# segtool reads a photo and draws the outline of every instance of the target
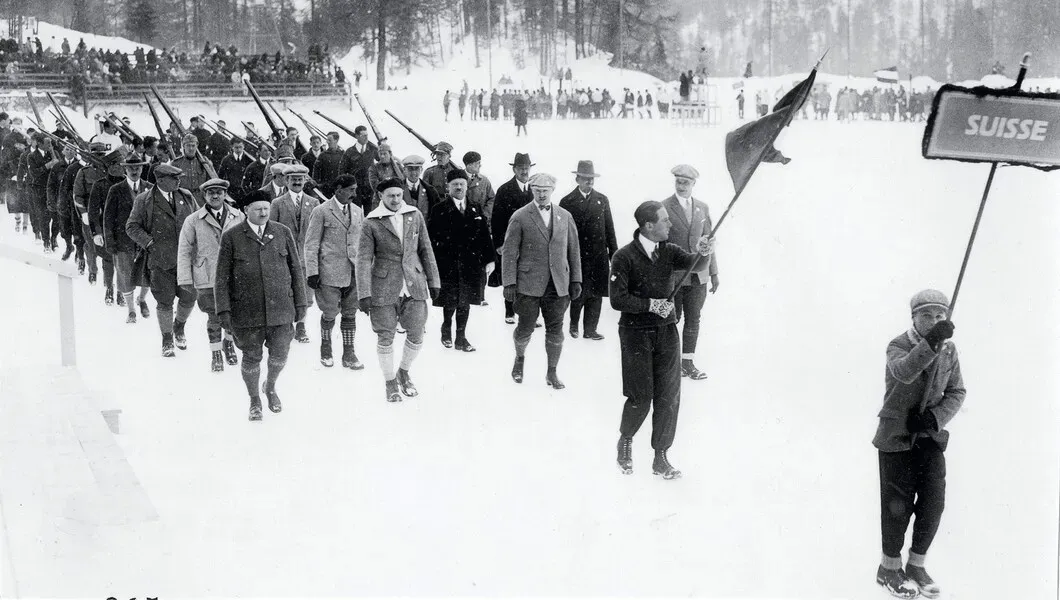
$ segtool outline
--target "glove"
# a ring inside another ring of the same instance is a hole
[[[696,251],[703,256],[708,256],[714,253],[715,245],[715,239],[707,235],[703,235],[697,242]]]
[[[227,311],[216,314],[218,318],[221,323],[222,328],[227,331],[233,331],[231,313]]]
[[[650,304],[649,311],[663,318],[667,318],[673,311],[675,306],[673,302],[665,299],[660,299],[654,298],[650,300]]]
[[[101,247],[105,246],[104,245],[104,240],[102,235],[96,234],[98,235],[93,235],[93,242],[96,246]]]
[[[512,284],[504,287],[503,293],[505,301],[510,302],[514,302],[516,298],[516,285]]]
[[[437,299],[440,293],[440,288],[436,287],[433,287],[429,288],[429,294],[432,301]]]
[[[371,311],[371,297],[367,297],[359,299],[359,309],[367,315],[370,315]]]
[[[955,327],[952,321],[948,320],[937,322],[928,333],[923,337],[932,348],[937,350],[942,341],[946,340],[952,337],[954,332]]]
[[[306,306],[295,306],[295,322],[302,322],[306,316],[307,308]]]
[[[321,285],[320,283],[320,279],[319,275],[310,275],[307,280],[308,287],[315,290],[320,289]]]
[[[938,431],[938,423],[936,418],[930,410],[923,412],[911,412],[907,420],[907,428],[910,433],[916,433],[932,431]]]
[[[580,282],[572,282],[570,285],[570,295],[572,300],[577,300],[581,296],[582,292],[582,286]]]

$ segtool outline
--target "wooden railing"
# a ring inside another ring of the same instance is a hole
[[[59,260],[23,250],[7,244],[0,244],[0,257],[13,260],[41,269],[55,273],[58,280],[60,340],[62,366],[76,366],[76,336],[74,315],[73,287],[72,282],[74,278],[78,276],[78,271],[73,265]]]
[[[70,89],[72,79],[71,75],[59,73],[38,73],[22,72],[12,73],[0,72],[0,88],[7,90],[35,90],[68,93]]]
[[[156,84],[157,89],[168,100],[198,100],[251,99],[245,84],[224,83],[176,83]],[[255,83],[254,87],[262,98],[321,97],[348,98],[352,95],[348,83],[340,84],[324,83],[293,82],[289,83]],[[142,100],[144,92],[151,94],[151,84],[88,84],[85,91],[88,102],[99,102],[129,100]]]

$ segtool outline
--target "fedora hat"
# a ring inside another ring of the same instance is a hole
[[[601,176],[594,171],[593,160],[579,160],[577,170],[572,172],[574,175],[589,177],[593,178]]]
[[[532,163],[530,158],[528,154],[522,153],[516,153],[515,155],[514,162],[509,164],[514,167],[519,166],[527,166],[531,167],[535,166],[535,163]]]

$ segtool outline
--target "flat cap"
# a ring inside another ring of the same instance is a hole
[[[447,173],[446,177],[446,181],[450,182],[457,179],[469,180],[468,174],[462,169],[453,169]]]
[[[182,144],[192,141],[198,144],[198,138],[194,134],[190,133],[186,133],[181,140]]]
[[[926,308],[941,308],[945,310],[949,310],[949,299],[943,292],[931,289],[926,289],[915,294],[910,301],[911,312],[915,313],[919,310]]]
[[[307,176],[310,172],[308,167],[301,163],[297,162],[286,166],[284,173],[285,176],[300,175]]]
[[[230,187],[230,183],[227,180],[219,178],[212,178],[203,183],[199,187],[200,191],[205,191],[212,188],[220,188],[226,190]]]
[[[557,179],[553,176],[547,173],[536,173],[529,178],[528,185],[531,187],[543,187],[554,188],[556,187]]]
[[[676,177],[683,177],[691,179],[699,179],[699,173],[697,169],[687,164],[681,164],[671,168],[671,173]]]
[[[397,178],[389,178],[377,184],[376,189],[377,192],[382,193],[387,190],[393,188],[403,188],[404,187],[401,180]]]
[[[405,157],[402,162],[404,166],[421,166],[425,163],[425,159],[423,157],[416,155],[410,155]]]
[[[270,165],[270,173],[274,175],[284,175],[288,166],[286,163],[281,163],[277,162]]]
[[[183,174],[183,170],[168,163],[164,163],[154,167],[154,172],[155,176],[169,176],[178,177]]]

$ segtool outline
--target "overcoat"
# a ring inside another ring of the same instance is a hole
[[[597,297],[607,297],[609,292],[610,261],[614,253],[618,248],[612,214],[607,196],[593,189],[587,197],[576,188],[558,203],[570,213],[578,232],[583,282],[583,293]]]
[[[214,293],[217,314],[230,312],[234,328],[269,327],[292,324],[296,319],[296,308],[305,308],[307,304],[306,286],[293,235],[290,230],[281,224],[270,221],[266,223],[263,238],[259,239],[248,220],[228,228],[222,233],[215,276]]]
[[[485,265],[495,261],[496,252],[493,247],[487,220],[479,207],[465,200],[465,209],[462,214],[450,197],[432,209],[428,227],[428,231],[438,267],[441,285],[440,295],[434,301],[434,306],[449,307],[465,306],[482,303],[485,278]]]
[[[197,289],[214,288],[217,260],[223,231],[246,220],[243,212],[229,207],[224,207],[223,223],[219,223],[210,212],[208,208],[204,206],[184,220],[180,233],[177,258],[177,285],[192,285]]]
[[[533,196],[528,184],[525,192],[521,191],[517,179],[513,176],[510,180],[501,185],[497,190],[491,219],[491,231],[494,247],[499,248],[503,247],[509,221],[515,212],[533,200]],[[498,287],[502,285],[504,260],[499,260],[496,268],[489,279],[489,286]]]

